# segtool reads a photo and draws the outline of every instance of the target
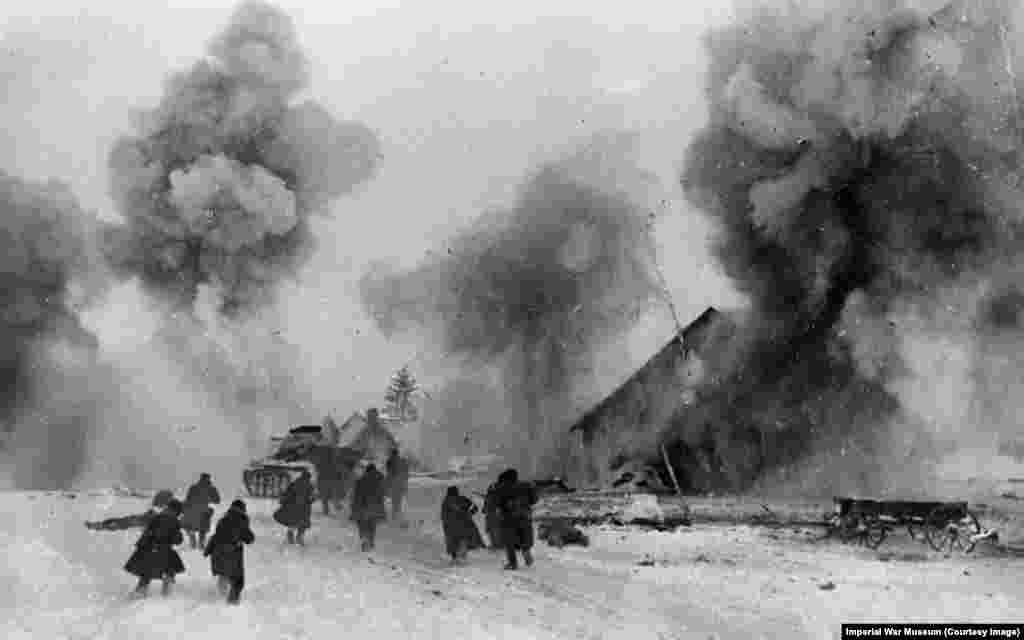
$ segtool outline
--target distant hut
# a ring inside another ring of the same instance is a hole
[[[383,466],[392,449],[398,447],[398,442],[394,435],[379,421],[375,426],[370,424],[366,417],[356,411],[341,427],[339,439],[340,446],[356,449],[367,459],[372,461],[379,466]]]

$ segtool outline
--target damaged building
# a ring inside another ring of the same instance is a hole
[[[733,314],[710,307],[669,340],[656,354],[604,399],[581,416],[571,428],[577,447],[573,484],[582,487],[611,487],[628,482],[656,488],[672,487],[677,481],[683,491],[701,491],[728,483],[728,474],[715,450],[716,424],[696,425],[691,430],[707,434],[706,441],[697,447],[685,445],[668,435],[678,420],[701,419],[692,409],[699,401],[699,388],[714,384],[722,353],[734,333],[736,320]],[[674,480],[665,461],[671,459]]]

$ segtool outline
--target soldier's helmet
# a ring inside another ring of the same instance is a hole
[[[183,505],[181,501],[175,498],[170,500],[167,505],[166,510],[170,513],[177,516],[182,514],[183,509]]]
[[[211,476],[210,473],[205,472],[200,474],[200,480],[209,481],[211,480]]]
[[[167,506],[170,501],[174,499],[173,493],[170,490],[164,489],[157,492],[152,499],[152,506],[156,508],[163,508]]]

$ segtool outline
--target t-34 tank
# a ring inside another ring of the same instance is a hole
[[[243,471],[243,480],[249,496],[263,498],[278,498],[283,494],[289,483],[298,477],[304,469],[312,474],[315,488],[320,488],[319,475],[328,470],[332,477],[342,476],[347,468],[356,466],[361,456],[357,451],[334,444],[321,425],[304,425],[291,429],[286,436],[272,436],[270,440],[270,453],[265,457],[251,462]]]

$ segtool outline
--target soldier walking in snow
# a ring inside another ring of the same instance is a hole
[[[299,477],[288,486],[280,499],[280,506],[273,515],[274,520],[287,528],[287,543],[304,545],[304,533],[311,527],[311,513],[314,500],[314,490],[309,471],[304,469]]]
[[[517,471],[511,468],[502,473],[495,489],[495,500],[499,518],[501,540],[506,552],[507,562],[504,568],[510,570],[517,570],[517,552],[521,552],[525,565],[530,566],[534,563],[531,551],[534,540],[532,509],[538,499],[536,491],[530,484],[519,481]]]
[[[123,568],[139,578],[135,592],[136,596],[145,596],[150,582],[157,577],[163,581],[162,592],[165,596],[169,594],[176,575],[185,571],[181,558],[173,547],[181,544],[184,540],[179,519],[182,512],[182,503],[176,499],[172,499],[162,512],[153,517],[136,543],[136,548]]]
[[[244,545],[254,543],[254,535],[250,526],[245,503],[241,500],[234,500],[225,514],[219,521],[215,531],[204,550],[204,557],[211,557],[211,571],[218,581],[218,588],[222,595],[226,595],[228,604],[238,604],[244,585]]]
[[[205,546],[206,537],[211,527],[212,518],[214,510],[209,504],[220,504],[221,498],[217,489],[212,483],[210,473],[202,473],[199,480],[189,488],[185,498],[182,525],[188,534],[191,549],[201,548]]]
[[[460,494],[457,487],[451,485],[448,489],[441,508],[441,517],[447,553],[451,556],[452,565],[464,561],[469,551],[484,548],[484,543],[473,517],[478,511],[477,506],[468,498]]]
[[[351,518],[357,525],[361,542],[361,550],[366,551],[372,550],[375,546],[375,536],[377,527],[380,521],[386,519],[387,513],[384,501],[385,484],[384,477],[376,468],[375,464],[369,463],[362,476],[357,480],[354,488],[351,506]]]
[[[391,514],[392,520],[397,521],[401,518],[403,502],[408,491],[409,475],[409,466],[407,461],[399,455],[398,448],[393,448],[386,463],[388,489],[391,505]]]
[[[496,499],[497,483],[493,483],[488,488],[484,497],[484,507],[485,527],[490,544],[490,549],[496,551],[502,549],[500,534],[500,527],[499,516]]]

